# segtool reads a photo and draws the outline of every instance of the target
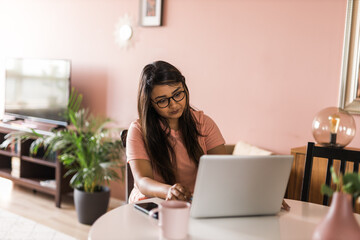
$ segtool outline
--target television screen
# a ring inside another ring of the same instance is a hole
[[[5,114],[13,116],[17,118],[26,119],[60,125],[67,126],[67,121],[64,114],[67,108],[69,98],[70,86],[70,60],[32,59],[7,59],[5,66]]]

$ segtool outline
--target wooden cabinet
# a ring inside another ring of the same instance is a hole
[[[28,140],[24,142],[17,141],[11,144],[9,148],[0,151],[0,177],[6,178],[13,181],[14,183],[31,189],[49,194],[55,196],[55,203],[57,207],[61,207],[61,195],[72,190],[69,185],[69,178],[64,178],[65,169],[64,169],[62,164],[57,160],[56,156],[51,159],[43,159],[43,156],[30,157],[29,148],[32,140]],[[3,142],[5,135],[10,132],[23,130],[23,129],[15,127],[9,124],[0,123],[0,143]]]
[[[307,147],[306,146],[291,148],[291,153],[294,157],[294,161],[292,167],[287,189],[285,197],[291,199],[300,200],[304,171]],[[309,195],[309,202],[315,203],[322,204],[323,197],[321,193],[321,185],[325,183],[326,174],[327,166],[327,159],[321,158],[314,158],[313,163]],[[335,171],[339,172],[340,166],[340,160],[334,160],[333,164]],[[345,172],[352,172],[353,167],[353,163],[347,163],[346,165]],[[359,213],[360,211],[359,203],[357,203],[355,207],[357,213]],[[351,150],[356,150],[360,151],[360,149],[351,148]],[[335,187],[333,184],[333,190]]]

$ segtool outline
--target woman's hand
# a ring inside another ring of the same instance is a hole
[[[175,200],[190,201],[191,199],[191,192],[185,187],[178,183],[175,184],[169,188],[166,198],[166,200]]]

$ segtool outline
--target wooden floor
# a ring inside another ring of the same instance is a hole
[[[88,233],[90,229],[90,226],[82,224],[78,222],[76,213],[73,202],[72,195],[64,196],[62,201],[61,208],[56,208],[53,196],[38,192],[34,193],[32,190],[15,185],[9,180],[0,177],[0,208],[32,220],[49,227],[78,239],[83,240],[87,239]],[[115,199],[110,199],[109,210],[122,205],[122,201]]]

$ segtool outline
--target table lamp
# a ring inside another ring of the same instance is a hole
[[[326,146],[337,147],[343,148],[350,143],[355,135],[356,129],[355,122],[351,114],[342,109],[335,107],[329,107],[324,109],[317,113],[313,121],[312,126],[312,132],[315,140],[318,144]]]

